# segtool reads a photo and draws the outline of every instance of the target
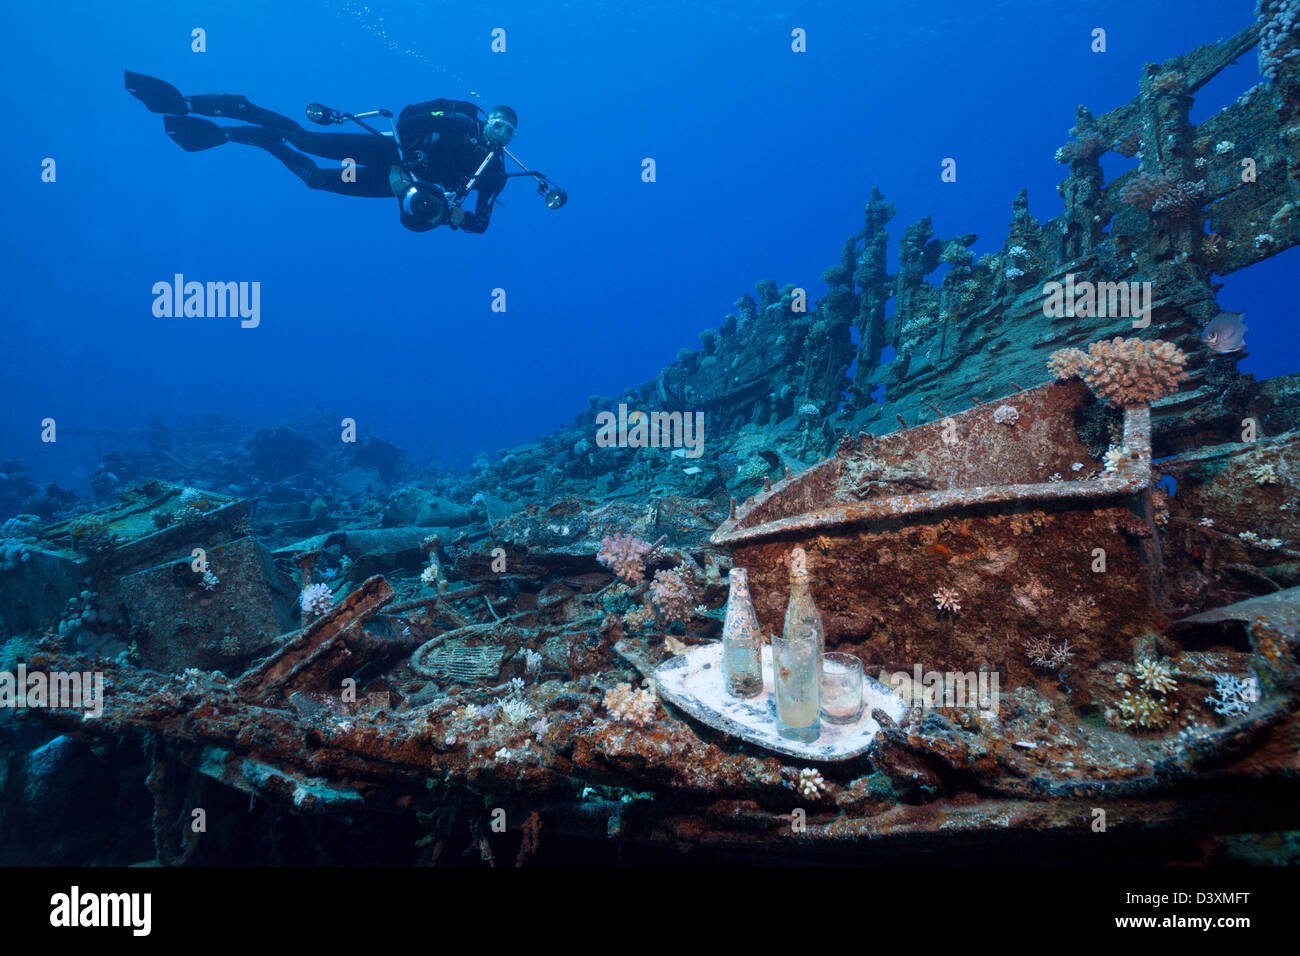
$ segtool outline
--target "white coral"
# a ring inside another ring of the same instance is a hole
[[[1258,686],[1255,678],[1238,678],[1232,675],[1215,675],[1216,686],[1214,695],[1209,696],[1204,699],[1218,715],[1225,717],[1234,717],[1247,715],[1258,698]]]
[[[1246,543],[1264,550],[1277,550],[1281,548],[1285,545],[1285,541],[1277,538],[1263,538],[1254,532],[1250,531],[1245,531],[1238,534],[1239,538]]]
[[[502,701],[500,705],[500,712],[503,719],[510,724],[520,724],[530,719],[536,715],[536,711],[528,701],[519,697],[511,697]]]
[[[814,768],[804,768],[800,770],[800,774],[796,789],[800,796],[809,799],[816,799],[826,792],[828,788],[822,775]]]
[[[1018,411],[1015,407],[1007,405],[1002,405],[997,407],[994,414],[995,423],[1013,426],[1017,424],[1019,417]]]
[[[941,587],[934,592],[932,596],[939,611],[949,611],[953,613],[957,613],[961,610],[961,606],[959,602],[959,592],[953,588]]]
[[[1167,663],[1153,659],[1148,659],[1137,665],[1135,671],[1138,680],[1146,686],[1152,692],[1163,695],[1172,691],[1178,687],[1172,670]]]
[[[1048,634],[1028,638],[1023,645],[1026,654],[1033,666],[1046,670],[1059,670],[1068,666],[1073,659],[1074,653],[1067,640],[1063,640],[1059,646],[1054,644],[1052,635]]]
[[[333,596],[328,586],[324,584],[314,584],[303,589],[300,595],[300,607],[304,614],[314,617],[325,614],[332,608]]]
[[[1248,468],[1248,473],[1258,486],[1277,485],[1280,480],[1273,462],[1257,462]]]
[[[655,713],[655,698],[653,694],[643,689],[634,691],[629,683],[623,682],[605,693],[603,702],[607,712],[612,719],[642,727],[648,726],[653,721]]]
[[[1123,453],[1121,448],[1114,445],[1110,445],[1103,457],[1104,470],[1111,473],[1115,472],[1123,458]]]

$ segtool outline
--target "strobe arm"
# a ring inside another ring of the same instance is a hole
[[[502,148],[504,153],[521,166],[521,171],[505,174],[507,178],[530,176],[538,180],[538,193],[543,196],[548,209],[560,209],[567,201],[567,192],[549,182],[543,173],[530,170],[508,151]],[[472,190],[478,179],[497,154],[495,150],[489,152],[483,161],[463,187],[457,193],[455,205],[459,206]]]
[[[305,108],[307,118],[314,123],[324,126],[333,125],[341,125],[346,122],[352,122],[375,135],[388,138],[388,135],[368,124],[364,120],[379,117],[388,120],[392,137],[396,141],[396,131],[391,111],[384,109],[377,109],[354,114],[335,110],[314,101]]]
[[[508,178],[525,175],[535,177],[538,181],[538,194],[542,195],[547,206],[552,209],[559,209],[567,203],[567,192],[562,188],[550,182],[544,174],[531,170],[507,149],[502,146],[502,151],[521,168],[521,172],[506,174]]]

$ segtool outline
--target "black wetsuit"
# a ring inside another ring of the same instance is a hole
[[[483,125],[469,104],[457,104],[453,101],[437,100],[407,107],[399,117],[397,127],[407,159],[421,179],[457,190],[471,178],[490,152],[483,136]],[[480,233],[487,229],[494,203],[507,181],[502,155],[498,151],[475,182],[476,202],[475,211],[466,215],[461,227],[469,232]],[[402,215],[403,224],[418,231],[432,227],[408,221],[409,217]]]
[[[235,104],[236,109],[207,113],[254,123],[252,127],[232,127],[227,130],[229,140],[257,146],[277,157],[309,187],[346,195],[368,197],[391,197],[390,172],[402,161],[394,140],[369,133],[316,132],[304,128],[291,119],[253,105]],[[465,112],[438,108],[449,101],[434,101],[405,108],[398,123],[409,170],[424,181],[457,191],[467,183],[489,152],[483,138],[481,120]],[[476,204],[474,213],[467,212],[460,228],[475,234],[486,231],[494,202],[507,182],[503,158],[498,152],[475,183]],[[306,154],[327,159],[355,161],[356,165],[346,181],[340,168],[321,169]],[[426,231],[434,226],[401,213],[402,224],[415,231]]]

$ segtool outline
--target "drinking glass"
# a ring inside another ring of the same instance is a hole
[[[816,633],[809,627],[790,637],[771,636],[774,677],[776,725],[780,736],[805,742],[815,741],[820,735],[820,656]]]
[[[838,724],[848,724],[858,722],[863,712],[863,663],[856,655],[832,651],[823,656],[821,691],[821,717],[829,723]]]

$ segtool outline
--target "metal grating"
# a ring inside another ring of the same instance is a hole
[[[462,683],[479,683],[495,678],[499,671],[505,648],[501,645],[468,645],[462,641],[443,645],[432,650],[423,658],[421,670],[433,675],[451,678]]]

